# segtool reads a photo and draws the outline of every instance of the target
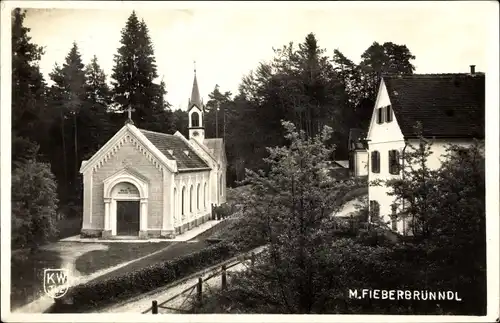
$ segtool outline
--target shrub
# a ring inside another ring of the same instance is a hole
[[[73,287],[69,291],[67,295],[48,311],[55,313],[62,312],[84,312],[93,309],[101,308],[117,301],[130,298],[166,285],[204,268],[215,264],[236,255],[236,249],[229,244],[219,243],[196,252],[167,261],[148,266],[125,274],[100,281],[93,281]],[[71,306],[63,305],[69,299],[73,300]]]
[[[225,203],[218,206],[214,207],[214,212],[217,216],[219,218],[226,218],[232,214],[232,208],[226,203]]]
[[[56,213],[58,201],[57,196],[57,185],[53,174],[50,169],[50,165],[32,160],[16,163],[12,173],[12,248],[29,248],[33,251],[57,235],[56,221],[57,213]]]

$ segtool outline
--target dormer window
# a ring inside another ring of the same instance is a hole
[[[389,104],[386,108],[386,122],[391,122],[393,119],[393,115],[392,108]]]
[[[384,108],[378,108],[377,111],[377,122],[378,124],[382,124],[384,122],[383,118],[384,120]]]

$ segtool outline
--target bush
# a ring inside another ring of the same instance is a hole
[[[11,218],[12,224],[12,248],[31,248],[33,252],[40,246],[48,242],[57,235],[56,221],[57,215],[56,211],[58,202],[57,195],[57,184],[48,164],[38,162],[34,160],[28,160],[16,164],[12,172],[12,214]]]
[[[204,268],[215,264],[236,255],[236,249],[228,244],[219,243],[196,252],[176,258],[172,260],[152,265],[115,277],[100,281],[90,282],[72,287],[66,296],[53,306],[49,311],[53,313],[70,312],[84,312],[93,309],[101,308],[117,301],[130,298],[166,285]],[[72,299],[72,305],[63,305],[68,299]]]
[[[214,207],[214,213],[216,214],[217,218],[221,219],[229,217],[233,212],[232,213],[232,208],[226,203],[225,203],[218,206]]]

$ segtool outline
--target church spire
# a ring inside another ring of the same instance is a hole
[[[202,102],[201,102],[199,90],[198,85],[196,74],[196,62],[194,62],[194,78],[191,96],[189,103],[189,109],[190,109],[195,105],[200,109],[202,109]]]
[[[199,142],[203,142],[204,138],[205,138],[203,116],[204,112],[203,103],[200,97],[200,95],[196,75],[196,65],[194,65],[194,77],[193,86],[188,108],[188,123],[189,139],[195,139],[199,141]],[[193,63],[196,64],[196,62]]]

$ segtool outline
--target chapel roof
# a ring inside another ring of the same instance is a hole
[[[485,90],[485,73],[463,74],[424,74],[402,75],[385,75],[383,78],[393,109],[402,132],[405,137],[415,137],[414,127],[419,120],[423,127],[423,136],[441,138],[484,138]]]
[[[186,170],[202,168],[209,168],[206,162],[198,156],[188,143],[187,143],[181,138],[175,135],[167,134],[141,129],[138,130],[162,153],[169,159],[177,161],[178,170]]]

